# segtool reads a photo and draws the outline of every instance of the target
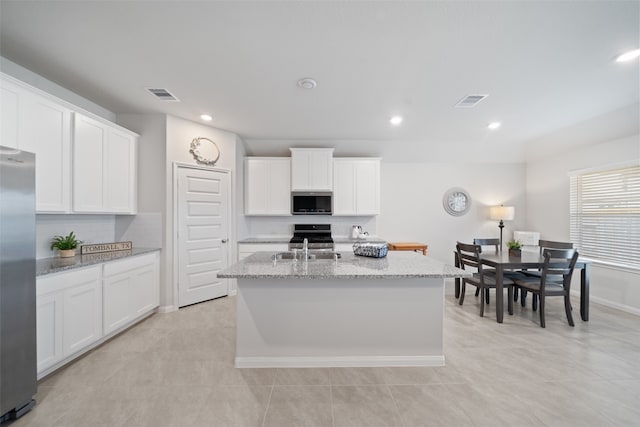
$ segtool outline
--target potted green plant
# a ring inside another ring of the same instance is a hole
[[[60,257],[71,257],[75,256],[76,248],[83,242],[77,239],[72,230],[67,236],[56,236],[52,239],[51,244],[51,250],[58,249],[58,253]]]
[[[510,240],[507,244],[509,256],[519,257],[521,256],[521,252],[522,244],[517,240]]]

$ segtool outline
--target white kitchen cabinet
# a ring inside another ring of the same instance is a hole
[[[0,145],[13,148],[18,148],[19,130],[19,113],[21,96],[24,92],[20,87],[10,82],[3,77],[0,81]]]
[[[136,319],[156,308],[159,304],[159,261],[158,252],[145,255],[112,262],[105,264],[103,268],[103,315],[104,333],[109,334],[129,324]]]
[[[333,191],[333,148],[290,148],[291,152],[291,191]]]
[[[130,134],[119,129],[81,114],[76,113],[74,122],[73,167],[73,208],[74,212],[97,213],[109,213],[132,214],[136,213],[136,147],[137,139],[134,134]]]
[[[238,243],[238,260],[241,260],[257,252],[272,252],[272,253],[288,251],[288,243]]]
[[[286,216],[291,215],[291,158],[265,157],[246,157],[245,162],[245,215],[260,216]]]
[[[360,216],[377,215],[380,211],[379,205],[380,193],[380,158],[335,158],[334,165],[333,216]]]
[[[36,290],[37,344],[37,372],[41,372],[99,340],[102,335],[102,297],[100,275],[100,267],[96,266],[70,272],[65,272],[37,278]]]
[[[71,122],[72,110],[61,103],[14,83],[4,76],[1,80],[2,113],[1,124],[2,145],[10,146],[36,154],[36,212],[41,213],[56,213],[71,211],[70,157],[71,137]]]
[[[41,372],[52,366],[63,359],[63,310],[64,292],[53,292],[37,296],[36,310],[37,350],[37,372]],[[38,279],[39,284],[42,279]]]

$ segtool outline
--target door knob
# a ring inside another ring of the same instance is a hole
[[[223,243],[227,243],[228,239],[222,239],[221,242]]]

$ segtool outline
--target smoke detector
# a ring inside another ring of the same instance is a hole
[[[314,79],[310,78],[303,78],[299,80],[298,79],[297,85],[301,88],[309,90],[313,89],[317,86],[317,82]]]

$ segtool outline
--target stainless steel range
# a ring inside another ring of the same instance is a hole
[[[331,224],[295,224],[293,236],[289,243],[289,250],[298,249],[303,249],[303,244],[305,237],[308,242],[308,249],[313,250],[318,250],[322,249],[327,250],[334,250],[334,243],[331,234]]]

